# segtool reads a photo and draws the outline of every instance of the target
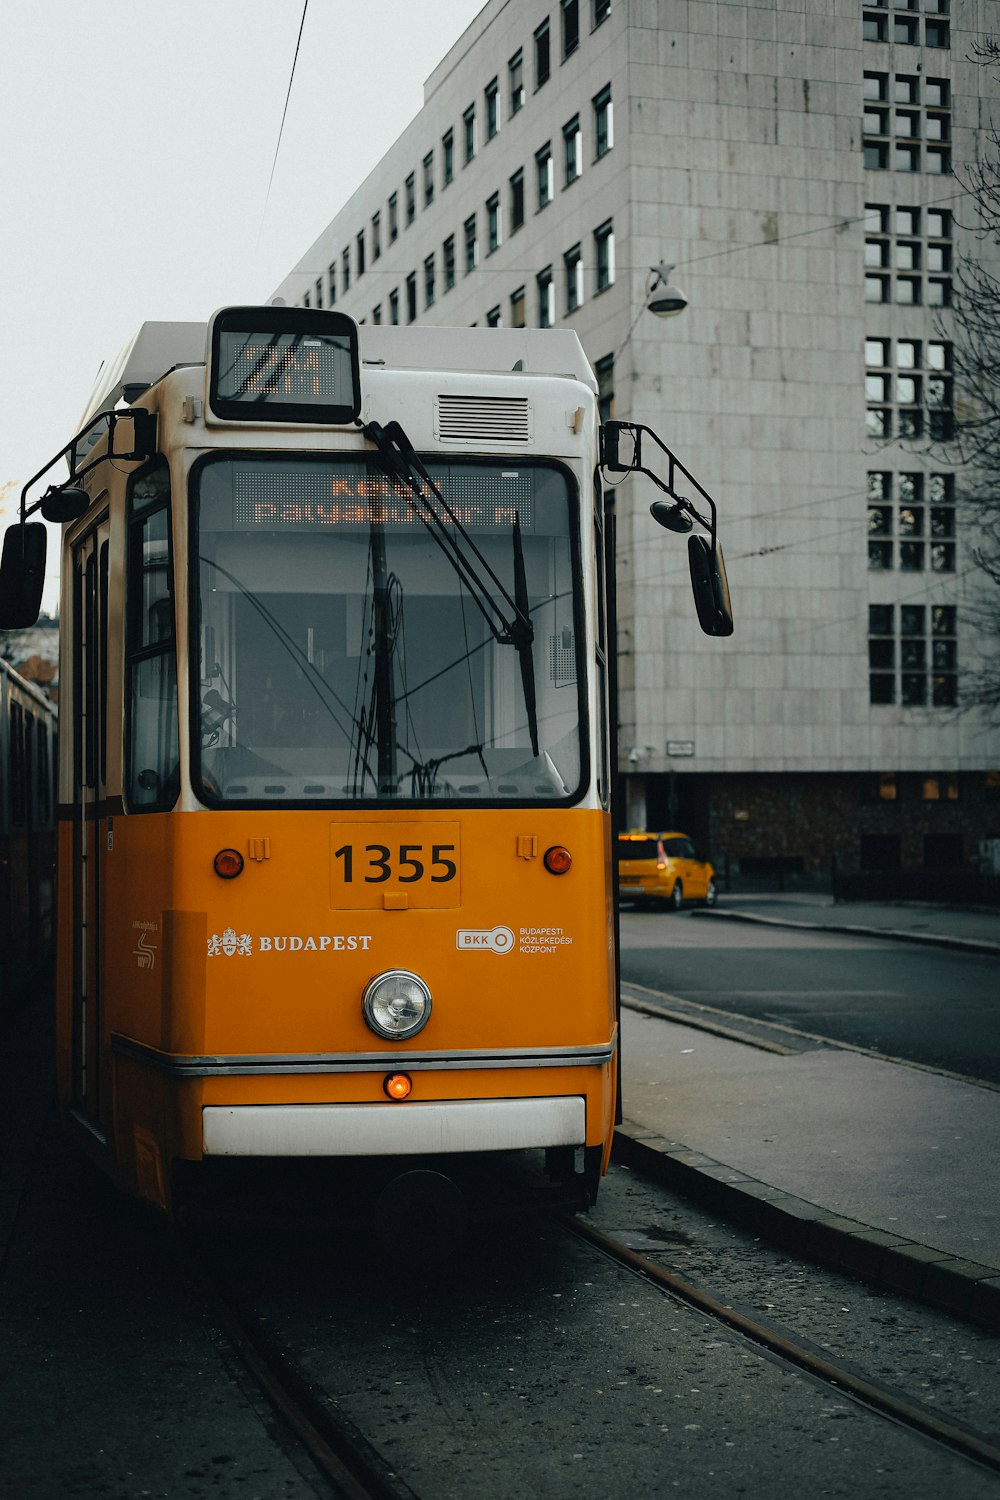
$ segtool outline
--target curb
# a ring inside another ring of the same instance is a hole
[[[906,930],[878,928],[854,924],[820,923],[764,916],[716,907],[711,909],[697,909],[691,914],[699,918],[722,919],[786,928],[816,931],[828,931],[836,933],[912,943],[920,945],[1000,956],[1000,944],[986,940],[961,938],[956,936],[913,932]]]
[[[612,1156],[616,1162],[639,1171],[745,1227],[753,1229],[789,1251],[975,1322],[995,1333],[1000,1332],[1000,1271],[844,1217],[769,1185],[627,1120],[615,1129]]]

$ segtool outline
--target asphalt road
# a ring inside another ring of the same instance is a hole
[[[704,918],[687,911],[678,914],[622,912],[622,978],[646,987],[734,1014],[775,1022],[901,1059],[1000,1084],[1000,985],[995,957],[813,930],[800,931]]]

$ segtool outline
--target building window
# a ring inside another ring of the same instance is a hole
[[[435,299],[435,256],[432,254],[425,259],[423,264],[424,280],[425,309],[433,306]]]
[[[525,91],[523,79],[523,55],[520,48],[509,61],[508,66],[509,94],[510,114],[514,115],[523,107],[525,100]]]
[[[569,315],[582,305],[583,297],[583,270],[581,248],[578,243],[564,254],[565,285],[565,314]]]
[[[499,193],[495,193],[486,201],[487,227],[488,253],[491,254],[499,248],[502,241],[502,230],[500,198]]]
[[[309,290],[304,293],[303,300],[303,305],[306,309],[311,307],[311,294]]]
[[[434,196],[434,163],[433,152],[429,152],[423,159],[422,165],[423,173],[423,196],[425,208],[433,202]]]
[[[957,644],[956,607],[951,605],[879,604],[869,606],[870,703],[891,704],[898,702],[905,707],[954,707],[957,703]]]
[[[486,116],[486,128],[487,140],[493,139],[498,133],[500,126],[499,110],[498,79],[494,77],[486,87],[484,93]]]
[[[595,293],[599,293],[611,286],[615,279],[615,249],[613,225],[612,220],[607,220],[594,231],[594,242],[596,273]]]
[[[927,19],[925,23],[925,43],[927,47],[944,48],[950,47],[950,30],[948,21]]]
[[[317,279],[315,283],[315,306],[319,309],[323,309],[323,292],[322,279]]]
[[[394,192],[388,199],[388,211],[389,239],[390,243],[394,242],[398,236],[398,211],[397,196]]]
[[[563,127],[564,157],[564,185],[568,186],[581,175],[581,144],[582,140],[578,115],[574,115]]]
[[[594,367],[598,385],[598,410],[601,423],[614,420],[614,354],[610,354],[597,361]]]
[[[611,0],[593,0],[593,14],[592,29],[595,29],[608,18],[611,12]]]
[[[417,316],[417,298],[416,273],[412,272],[407,275],[406,284],[407,323],[413,323]]]
[[[959,783],[958,776],[954,774],[934,774],[923,777],[921,785],[921,798],[925,801],[959,801]]]
[[[945,210],[900,205],[891,213],[888,205],[868,203],[866,207],[865,228],[865,301],[942,307],[951,305],[952,216]]]
[[[951,344],[938,341],[877,339],[865,340],[866,379],[865,383],[867,407],[866,430],[868,436],[881,439],[920,439],[926,437],[933,442],[947,442],[953,435]]]
[[[443,244],[444,288],[446,292],[454,287],[456,278],[455,239],[452,235],[447,237]]]
[[[538,303],[538,327],[543,328],[551,328],[555,322],[554,289],[552,266],[547,266],[536,276],[536,283]]]
[[[488,327],[494,328],[502,326],[502,319],[500,306],[496,306],[488,311],[486,317],[486,322]]]
[[[560,0],[561,18],[562,60],[564,61],[577,50],[579,43],[579,0]]]
[[[399,325],[399,294],[398,289],[393,289],[389,295],[389,321],[391,325]]]
[[[365,233],[362,231],[356,235],[356,273],[359,278],[364,274],[366,266],[365,255]]]
[[[522,285],[511,294],[510,303],[510,318],[511,326],[515,328],[523,328],[526,323],[526,304],[525,289]]]
[[[465,257],[464,262],[466,275],[474,270],[478,264],[478,247],[476,215],[472,215],[464,223],[464,245]]]
[[[468,164],[474,159],[476,148],[475,115],[475,105],[471,104],[464,112],[463,117],[464,164]]]
[[[534,86],[536,91],[548,81],[551,69],[550,48],[550,31],[548,18],[534,31],[535,82]]]
[[[893,40],[895,44],[913,46],[918,44],[918,21],[917,17],[896,15],[893,20]]]
[[[554,172],[550,141],[546,143],[535,155],[537,191],[537,207],[539,211],[552,201],[554,190]]]
[[[331,262],[328,267],[328,305],[332,308],[336,302],[336,262]]]
[[[449,128],[442,138],[443,187],[448,185],[454,180],[454,131]]]
[[[610,82],[592,99],[594,126],[595,160],[600,159],[613,147],[613,109]]]
[[[381,254],[381,236],[380,213],[376,211],[372,217],[371,223],[372,257],[373,261],[378,260]]]
[[[869,570],[887,571],[898,567],[900,571],[950,573],[955,572],[955,530],[954,479],[953,474],[877,471],[868,473]]]
[[[415,186],[415,174],[410,173],[405,180],[405,215],[407,227],[413,223],[416,209]]]
[[[873,72],[864,74],[864,164],[868,170],[887,170],[890,166],[897,171],[915,173],[923,171],[933,175],[947,174],[951,170],[950,139],[950,93],[948,80],[931,78],[922,81],[918,74],[894,74],[891,79],[893,108],[889,108],[890,74]]]
[[[870,42],[884,42],[887,38],[887,19],[884,15],[866,13],[863,17],[863,40]]]
[[[342,253],[342,288],[345,293],[348,291],[351,283],[351,274],[350,251],[349,247],[345,247]]]
[[[382,306],[381,303],[372,308],[372,322],[376,325],[380,325],[382,321]]]
[[[510,223],[511,233],[515,232],[523,226],[525,216],[524,197],[524,176],[523,169],[519,168],[510,178]]]

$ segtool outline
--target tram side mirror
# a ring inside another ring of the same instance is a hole
[[[45,525],[39,521],[12,525],[7,528],[0,558],[0,629],[26,629],[36,624],[40,610],[45,571],[47,536]]]
[[[709,539],[701,533],[688,537],[689,565],[696,610],[702,630],[707,634],[720,637],[733,635],[734,626],[726,570],[721,548],[717,541],[714,551]]]
[[[139,407],[130,412],[111,412],[111,429],[109,445],[111,457],[129,461],[140,461],[153,457],[156,451],[156,415]]]
[[[81,488],[68,487],[54,488],[48,491],[41,501],[40,509],[43,517],[47,522],[59,524],[75,520],[82,516],[89,507],[90,499],[86,491]]]

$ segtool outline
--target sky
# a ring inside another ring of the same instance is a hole
[[[205,320],[221,305],[264,302],[422,106],[424,81],[486,0],[307,0],[132,0],[0,0],[3,82],[0,91],[0,525],[14,518],[22,486],[74,435],[102,361],[114,357],[144,320]],[[59,550],[50,545],[46,607],[52,609]],[[288,91],[304,8],[305,18],[290,97]]]

